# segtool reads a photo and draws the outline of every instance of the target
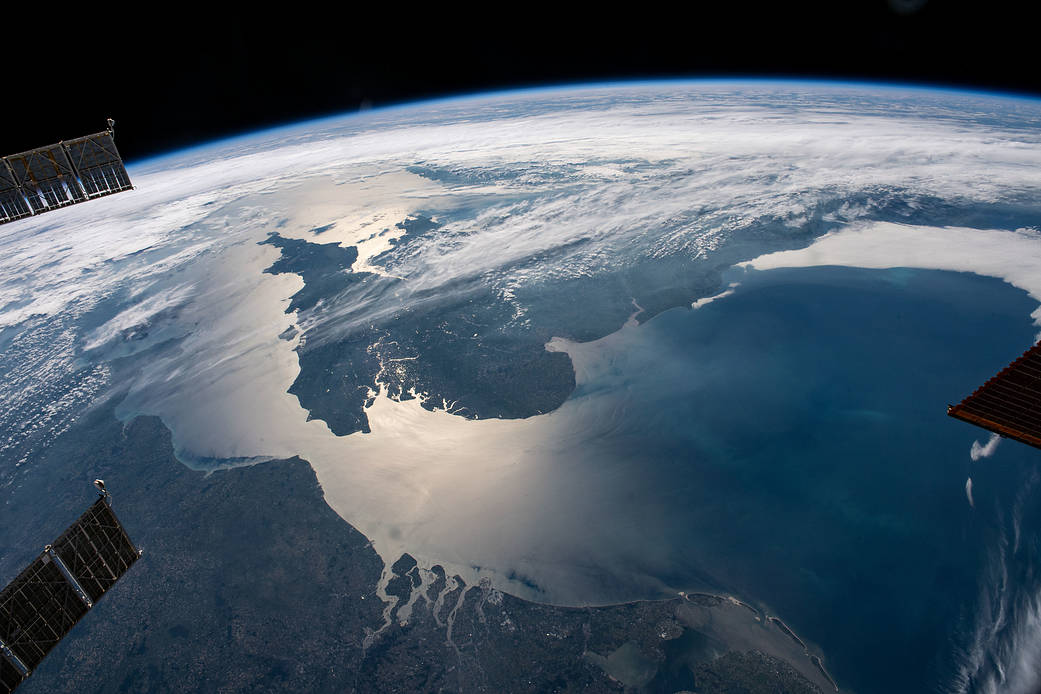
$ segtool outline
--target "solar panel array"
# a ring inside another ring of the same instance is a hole
[[[63,142],[69,158],[79,175],[79,180],[87,198],[97,197],[131,189],[132,185],[115,145],[111,132],[107,131],[94,135]]]
[[[94,601],[100,598],[139,557],[139,552],[129,538],[105,499],[101,498],[54,542],[52,547],[78,582]]]
[[[949,415],[1035,447],[1041,448],[1041,343],[1038,343],[1000,372],[990,379],[962,402],[947,409]]]
[[[0,166],[0,223],[10,221],[31,215],[32,213],[27,201],[18,184],[14,174],[4,159]]]
[[[11,692],[21,682],[23,678],[20,671],[8,662],[6,658],[0,658],[0,692]]]
[[[111,129],[102,132],[0,158],[0,224],[99,197],[131,189],[132,185],[116,146]]]
[[[41,661],[139,557],[139,553],[108,504],[107,497],[102,497],[94,504],[0,593],[0,694],[11,692]]]

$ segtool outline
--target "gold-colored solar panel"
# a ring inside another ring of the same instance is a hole
[[[1041,449],[1041,343],[1038,343],[980,387],[963,401],[948,408],[949,415],[1004,436]]]

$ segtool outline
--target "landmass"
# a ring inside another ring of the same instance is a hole
[[[263,243],[279,248],[282,256],[265,271],[274,274],[289,272],[300,274],[305,286],[292,297],[286,311],[312,316],[297,345],[300,373],[290,389],[313,418],[323,419],[337,436],[370,431],[364,410],[373,392],[385,387],[393,398],[408,399],[422,393],[427,409],[454,402],[453,413],[473,419],[527,417],[557,409],[570,394],[575,385],[572,365],[566,354],[545,351],[546,338],[519,327],[507,330],[514,310],[498,299],[494,288],[474,286],[459,290],[410,293],[397,310],[376,323],[352,320],[352,314],[374,296],[390,297],[403,288],[401,278],[349,271],[357,257],[357,249],[284,238],[273,232]],[[396,241],[400,245],[437,226],[424,218],[402,221],[406,234]],[[321,314],[338,310],[338,320],[322,323]]]
[[[407,554],[386,569],[366,538],[327,507],[310,466],[299,457],[205,474],[187,469],[174,456],[169,432],[158,418],[140,416],[125,426],[105,406],[80,419],[33,463],[49,467],[49,474],[23,475],[0,514],[5,530],[0,576],[11,576],[92,499],[91,479],[103,477],[114,496],[115,509],[145,555],[50,655],[20,690],[26,692],[281,691],[426,692],[676,692],[820,692],[820,674],[771,654],[789,640],[776,631],[742,625],[753,622],[747,608],[721,598],[679,598],[600,607],[558,607],[526,601],[496,590],[487,581],[471,586],[437,566],[425,569]],[[721,642],[691,662],[691,646],[727,631],[745,634],[729,648]]]
[[[84,416],[25,466],[27,471],[46,466],[48,474],[21,474],[0,514],[5,534],[0,575],[13,576],[64,523],[76,517],[90,498],[90,479],[104,478],[115,495],[118,513],[145,555],[128,575],[51,654],[21,691],[366,691],[817,692],[835,687],[822,662],[747,603],[732,597],[702,594],[600,607],[560,607],[531,602],[498,591],[489,584],[469,585],[440,566],[423,567],[406,554],[386,568],[366,538],[329,508],[309,464],[297,458],[205,473],[189,470],[174,457],[169,432],[157,418],[139,417],[125,426],[115,418],[111,403]],[[346,318],[367,295],[389,296],[403,289],[401,277],[352,271],[358,250],[271,235],[264,242],[281,251],[268,273],[297,272],[305,281],[286,311],[298,313],[297,327],[279,336],[296,342],[301,371],[290,390],[310,413],[340,435],[369,430],[364,409],[379,388],[402,400],[422,394],[425,407],[441,406],[465,418],[524,417],[551,411],[565,401],[576,385],[569,356],[543,348],[553,334],[587,341],[610,333],[626,320],[634,294],[645,309],[639,320],[717,290],[721,271],[745,254],[737,246],[694,274],[687,261],[664,262],[597,279],[556,279],[520,299],[539,319],[530,321],[481,278],[432,292],[406,292],[398,310],[375,323],[310,320],[328,311]],[[422,216],[404,220],[394,248],[405,250],[438,225]],[[799,245],[801,240],[781,237],[772,247]]]
[[[524,418],[550,412],[563,404],[575,389],[574,371],[568,355],[544,349],[554,336],[585,343],[615,332],[627,319],[634,299],[643,309],[636,320],[642,323],[664,311],[718,293],[725,273],[735,264],[767,252],[803,247],[840,223],[831,217],[841,208],[842,200],[823,202],[795,227],[782,217],[752,219],[741,233],[710,238],[711,254],[682,252],[666,256],[644,257],[641,253],[592,273],[551,272],[541,277],[541,268],[552,267],[588,246],[585,239],[507,261],[500,267],[479,267],[436,287],[418,289],[408,274],[410,260],[432,252],[424,243],[445,225],[439,217],[471,219],[475,210],[466,207],[434,217],[418,212],[399,221],[389,249],[366,261],[380,273],[357,270],[358,249],[282,237],[276,225],[263,243],[277,247],[282,255],[266,272],[299,274],[306,285],[292,297],[286,313],[297,312],[299,375],[290,389],[313,418],[323,420],[337,436],[371,431],[364,409],[383,388],[395,399],[422,398],[424,408],[442,408],[467,419]],[[419,165],[408,170],[436,182],[486,186],[489,176],[512,176],[517,173],[451,170]],[[539,280],[512,284],[506,290],[494,279],[500,275],[537,275]],[[449,249],[465,230],[437,237]],[[316,236],[327,227],[316,226]]]

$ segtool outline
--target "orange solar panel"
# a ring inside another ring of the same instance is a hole
[[[985,383],[959,404],[947,407],[949,415],[1004,436],[1041,449],[1041,343],[1038,343],[1000,372]]]

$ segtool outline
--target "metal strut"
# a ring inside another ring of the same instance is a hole
[[[0,651],[7,659],[21,674],[23,678],[28,676],[31,672],[27,666],[23,662],[7,645],[1,638],[0,641]]]
[[[64,577],[88,609],[93,607],[93,602],[89,596],[69,569],[65,563],[55,551],[51,545],[47,545],[44,550],[58,568]]]

